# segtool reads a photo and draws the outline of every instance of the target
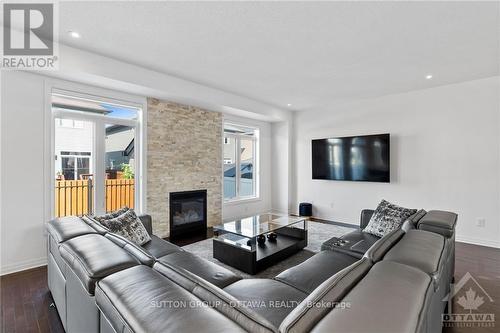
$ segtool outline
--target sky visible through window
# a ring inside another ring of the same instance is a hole
[[[111,117],[125,119],[137,119],[138,110],[136,108],[132,108],[121,106],[110,104],[102,103],[99,105],[108,111],[110,112],[106,114],[106,115]]]

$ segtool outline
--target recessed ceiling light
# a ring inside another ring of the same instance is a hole
[[[431,74],[429,74],[424,77],[428,80],[429,80],[433,78],[433,75]]]
[[[288,107],[292,106],[292,104],[288,103],[287,105]]]
[[[74,31],[68,31],[69,35],[73,38],[77,39],[81,37],[81,36],[78,32]]]

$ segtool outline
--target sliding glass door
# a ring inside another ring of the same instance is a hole
[[[78,215],[87,214],[93,211],[93,201],[92,178],[95,163],[94,158],[94,140],[95,124],[91,121],[72,119],[69,114],[66,118],[57,117],[54,121],[55,144],[54,149],[55,199],[55,216],[58,217],[69,215]]]
[[[114,104],[102,101],[52,93],[53,133],[53,143],[54,161],[53,165],[54,185],[54,216],[59,217],[70,215],[94,214],[108,212],[127,206],[131,208],[136,208],[138,183],[136,177],[140,170],[139,138],[137,134],[140,130],[140,108],[128,105]]]

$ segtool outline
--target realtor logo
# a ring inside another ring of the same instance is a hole
[[[448,302],[448,312],[443,315],[443,327],[495,327],[495,314],[482,312],[480,308],[487,302],[493,302],[492,298],[471,274],[468,272],[455,284],[451,284],[450,293],[442,300]]]
[[[3,3],[3,48],[2,69],[32,70],[57,69],[57,56],[56,52],[58,48],[55,39],[56,24],[55,8],[56,4],[52,3]]]

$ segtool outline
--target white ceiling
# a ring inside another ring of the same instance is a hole
[[[340,101],[373,97],[491,76],[499,74],[499,45],[500,23],[498,2],[246,2],[218,2],[214,3],[174,2],[64,2],[60,4],[60,41],[69,45],[245,96],[277,106],[298,110],[325,108]],[[82,37],[78,39],[71,39],[66,32],[70,30],[78,31]],[[424,80],[427,73],[433,73],[433,80]]]

